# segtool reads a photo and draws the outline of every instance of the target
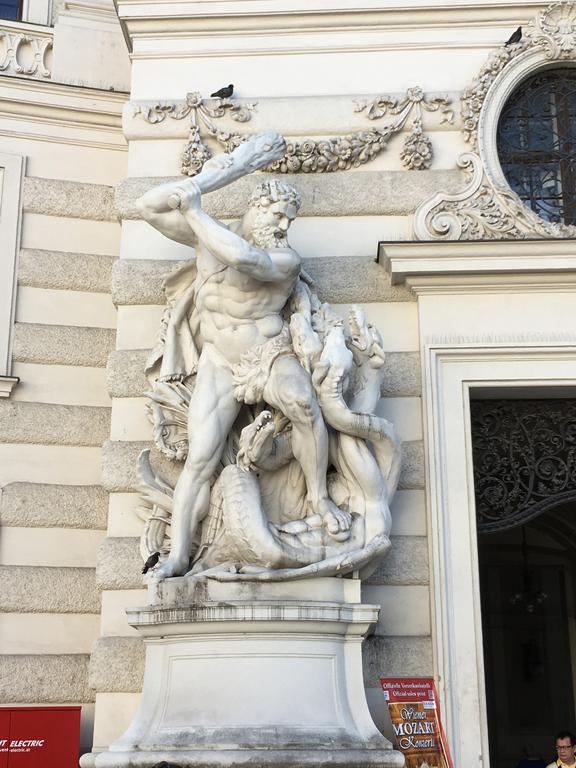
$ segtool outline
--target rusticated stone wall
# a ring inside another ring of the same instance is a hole
[[[7,110],[28,110],[25,136],[0,119],[0,138],[7,151],[23,155],[26,171],[22,186],[21,246],[18,255],[15,318],[12,343],[12,375],[20,379],[8,398],[0,398],[0,695],[3,705],[82,704],[82,749],[91,749],[95,692],[89,684],[89,657],[100,630],[101,594],[96,581],[96,557],[107,526],[108,496],[101,484],[102,444],[109,438],[111,402],[107,392],[105,365],[115,345],[116,313],[110,294],[112,268],[119,249],[120,227],[114,207],[114,185],[125,170],[126,153],[119,123],[124,96],[58,87],[43,91],[44,83],[24,84],[0,79]]]

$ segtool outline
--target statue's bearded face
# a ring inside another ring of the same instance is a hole
[[[287,247],[287,230],[297,214],[297,206],[289,200],[281,200],[271,203],[267,206],[257,206],[252,224],[252,240],[258,247],[266,249],[272,248]]]

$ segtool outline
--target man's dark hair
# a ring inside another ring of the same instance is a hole
[[[564,730],[557,733],[555,737],[555,744],[559,740],[563,740],[569,737],[571,746],[576,746],[576,737],[572,731]]]

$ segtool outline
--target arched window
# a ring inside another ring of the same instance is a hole
[[[510,186],[537,215],[551,222],[576,225],[576,68],[558,68],[543,71],[528,78],[515,90],[505,105],[499,118],[497,136],[497,149],[502,170]]]

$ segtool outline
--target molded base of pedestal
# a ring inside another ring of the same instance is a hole
[[[162,761],[186,768],[249,766],[256,768],[295,768],[328,764],[345,768],[402,767],[403,758],[376,728],[369,714],[363,684],[360,643],[377,620],[379,607],[359,603],[359,581],[336,579],[323,579],[291,585],[242,586],[211,583],[194,584],[176,579],[159,586],[149,607],[129,611],[130,622],[144,637],[146,645],[145,677],[140,707],[128,731],[105,752],[82,758],[82,768],[151,768]]]
[[[328,766],[336,768],[367,768],[374,766],[380,768],[402,768],[405,764],[403,755],[391,748],[380,750],[356,750],[305,748],[296,750],[221,750],[146,752],[104,752],[97,755],[93,754],[84,755],[81,761],[82,768],[150,768],[163,761],[182,768],[295,768]]]

